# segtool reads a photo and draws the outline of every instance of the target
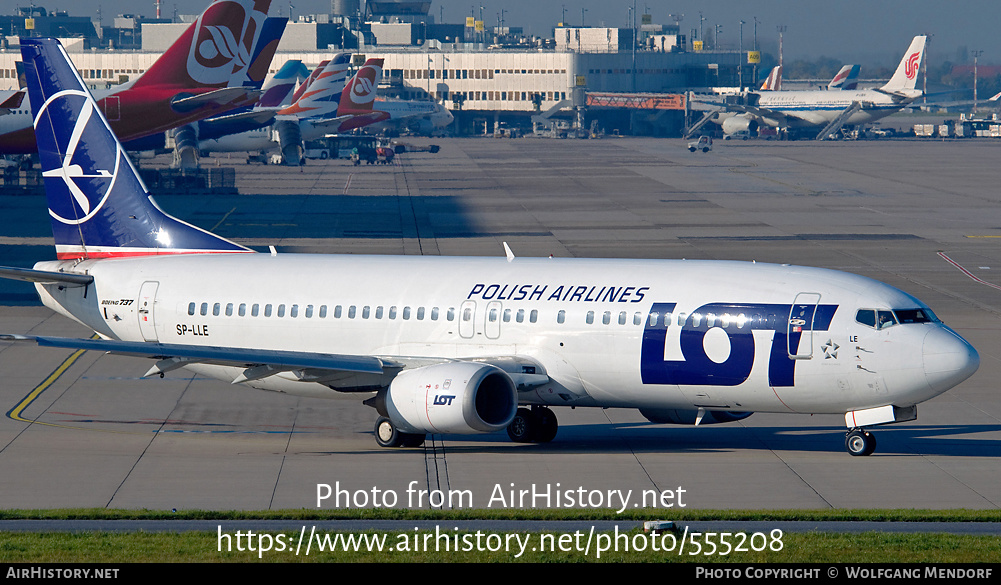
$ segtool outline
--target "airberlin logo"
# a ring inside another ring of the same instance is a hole
[[[907,59],[905,63],[905,75],[907,79],[912,79],[916,76],[920,57],[920,52],[917,52],[910,55]]]
[[[263,20],[263,16],[259,11],[245,9],[245,5],[250,3],[245,0],[241,2],[217,2],[208,8],[197,20],[187,63],[188,73],[195,82],[206,84],[223,84],[229,82],[236,74],[244,74],[250,62],[250,52],[260,30],[259,20]]]
[[[352,84],[351,95],[352,93],[352,101],[359,104],[364,104],[373,101],[375,96],[377,71],[376,69],[369,67],[359,72],[356,76]]]

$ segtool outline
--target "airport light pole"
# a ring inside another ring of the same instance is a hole
[[[787,29],[787,25],[778,25],[776,28],[779,34],[779,66],[782,67],[783,65],[783,34]]]
[[[981,50],[975,50],[970,52],[974,55],[973,92],[973,113],[976,114],[978,103],[978,95],[977,91],[978,87],[978,57],[985,51]]]
[[[587,9],[582,7],[581,10],[581,28],[584,28],[584,24],[585,14],[588,10]]]
[[[704,43],[704,24],[705,18],[701,10],[699,13],[700,24],[699,31],[699,40]]]
[[[742,75],[744,58],[743,43],[743,26],[746,22],[743,20],[739,20],[739,47],[738,70],[738,75],[739,85],[742,91],[743,89],[743,82]]]

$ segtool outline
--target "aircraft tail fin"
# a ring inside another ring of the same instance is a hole
[[[760,88],[761,91],[777,91],[781,90],[782,76],[782,66],[776,66],[771,71]]]
[[[880,88],[883,92],[892,93],[906,93],[914,90],[925,51],[926,35],[915,36],[900,62],[894,74],[888,82]]]
[[[298,80],[307,76],[303,72],[309,73],[300,60],[288,60],[264,86],[262,90],[262,95],[258,102],[258,107],[279,107],[290,96]]]
[[[20,41],[48,205],[58,259],[136,256],[187,253],[246,252],[251,250],[178,220],[162,211],[151,198],[141,179],[61,45],[54,38],[25,38]]]
[[[312,81],[308,88],[290,106],[279,111],[278,115],[295,115],[301,117],[322,117],[337,114],[339,100],[346,81],[351,55],[347,53],[340,53],[333,58]]]
[[[366,60],[364,66],[360,68],[346,85],[341,96],[339,114],[351,114],[368,113],[373,110],[373,105],[377,92],[378,84],[381,79],[384,59],[375,58]]]
[[[153,86],[192,87],[218,87],[252,85],[251,70],[266,74],[271,58],[256,60],[265,61],[262,70],[258,63],[255,68],[254,52],[265,23],[271,0],[215,0],[181,35],[145,73],[136,80],[133,87]],[[277,46],[277,41],[273,41],[271,56]]]
[[[856,89],[858,84],[857,79],[860,72],[860,65],[856,64],[844,65],[834,77],[828,85],[829,90],[839,89],[842,90],[852,90]]]
[[[323,71],[329,63],[329,60],[324,60],[311,72],[305,80],[294,92],[291,99],[291,103],[296,103],[308,89],[309,87]]]

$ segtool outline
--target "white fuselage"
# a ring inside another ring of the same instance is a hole
[[[869,123],[894,113],[907,104],[911,100],[895,100],[887,94],[874,90],[851,90],[847,91],[790,91],[762,92],[757,105],[760,109],[781,113],[794,121],[768,118],[766,113],[762,116],[767,125],[779,127],[787,126],[818,126],[830,123],[855,102],[859,102],[863,107],[850,116],[846,123],[851,124]]]
[[[823,269],[736,262],[427,257],[255,254],[184,255],[83,261],[72,270],[92,274],[95,283],[85,289],[37,284],[43,303],[110,338],[164,343],[395,357],[413,361],[521,356],[542,364],[551,382],[519,395],[522,403],[643,408],[708,408],[737,411],[836,413],[888,405],[910,406],[950,388],[972,348],[939,322],[902,324],[878,330],[855,321],[858,309],[913,309],[925,306],[906,293],[864,277]],[[250,382],[255,387],[304,395],[327,396],[335,393],[327,385],[304,381],[285,373]],[[194,370],[231,382],[240,369],[193,364]],[[817,310],[817,331],[796,316],[804,309]],[[138,311],[140,291],[156,299],[149,314]],[[70,263],[42,262],[35,268],[57,271]],[[791,344],[793,327],[803,328]]]

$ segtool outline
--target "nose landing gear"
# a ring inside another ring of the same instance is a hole
[[[845,444],[846,450],[853,456],[867,456],[872,454],[876,447],[876,439],[871,433],[861,428],[853,428],[846,435]]]

